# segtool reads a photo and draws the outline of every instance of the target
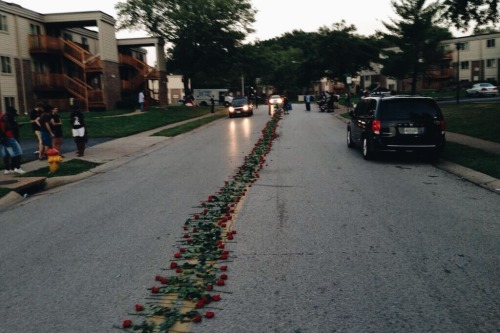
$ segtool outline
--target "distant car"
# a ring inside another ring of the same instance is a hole
[[[279,95],[272,95],[268,100],[268,104],[274,105],[275,104],[282,104],[283,102],[283,98]]]
[[[248,116],[252,116],[253,114],[253,105],[249,102],[247,98],[234,98],[231,103],[231,104],[228,109],[229,117],[230,118],[237,116],[245,115]]]
[[[433,98],[410,96],[378,96],[362,99],[350,113],[351,119],[347,127],[347,147],[361,146],[364,159],[371,159],[376,157],[378,152],[385,151],[396,151],[411,152],[420,151],[426,153],[428,157],[434,160],[438,158],[445,145],[445,122],[442,112]]]
[[[374,96],[381,95],[385,96],[389,96],[391,95],[391,91],[389,89],[381,87],[378,87],[370,91],[370,95]]]
[[[490,83],[478,83],[473,85],[470,89],[467,89],[467,95],[470,96],[477,96],[475,97],[484,96],[496,96],[498,93],[498,88],[492,84]]]

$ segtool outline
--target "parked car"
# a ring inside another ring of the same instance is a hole
[[[364,159],[370,159],[376,157],[377,153],[383,151],[423,151],[433,159],[437,159],[444,148],[445,140],[445,122],[442,112],[434,99],[426,97],[406,96],[379,96],[362,99],[350,113],[351,119],[347,127],[347,147],[361,146]]]
[[[498,88],[492,84],[490,83],[476,83],[469,89],[467,89],[467,95],[470,96],[474,96],[478,97],[483,96],[496,96],[498,93]]]
[[[228,109],[229,118],[236,116],[242,115],[251,116],[253,115],[253,104],[249,103],[248,99],[246,98],[234,98],[231,103],[231,104]]]

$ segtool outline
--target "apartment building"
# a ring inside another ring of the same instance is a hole
[[[442,89],[448,87],[456,87],[457,81],[464,87],[477,82],[491,82],[495,84],[500,84],[500,69],[499,65],[500,57],[500,33],[490,33],[456,38],[442,41],[441,44],[445,53],[443,59],[439,62],[428,68],[417,85],[417,90],[434,89]],[[372,64],[372,70],[364,70],[359,73],[361,85],[364,89],[377,84],[391,90],[400,91],[408,91],[411,86],[411,80],[397,80],[385,77],[381,73],[382,69],[379,64]]]
[[[165,61],[157,61],[156,67],[149,66],[145,61],[146,53],[145,47],[154,47],[157,59],[165,59],[163,41],[157,38],[116,39],[115,19],[111,16],[99,11],[46,14],[41,14],[8,2],[0,1],[0,111],[11,105],[21,112],[28,112],[36,103],[41,102],[57,106],[63,110],[69,109],[74,102],[82,110],[94,110],[113,109],[120,101],[135,100],[139,91],[143,90],[161,105],[167,105],[167,79]]]

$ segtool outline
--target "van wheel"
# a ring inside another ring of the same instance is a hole
[[[369,139],[365,138],[363,140],[363,150],[362,148],[363,157],[365,160],[369,160],[374,159],[375,155],[375,152],[373,151],[371,143]]]
[[[351,130],[348,126],[347,133],[347,145],[350,149],[351,148],[355,147],[355,145],[352,140]]]

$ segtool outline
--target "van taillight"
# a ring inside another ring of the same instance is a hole
[[[379,120],[373,120],[372,123],[372,132],[375,134],[379,135],[381,131],[381,121]]]
[[[445,130],[445,122],[444,120],[440,120],[439,127],[442,134],[444,134]]]

